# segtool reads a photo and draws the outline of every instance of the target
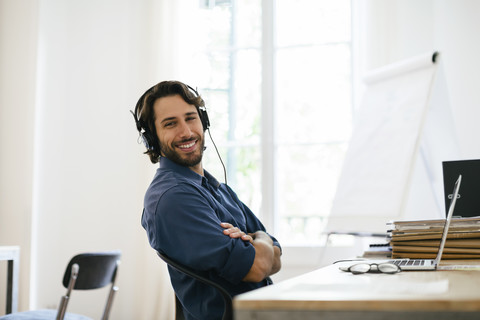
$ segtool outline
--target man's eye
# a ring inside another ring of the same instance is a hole
[[[174,124],[174,122],[166,122],[164,125],[164,127],[172,127]]]
[[[186,118],[186,121],[191,121],[197,119],[195,118],[197,117],[194,116]]]

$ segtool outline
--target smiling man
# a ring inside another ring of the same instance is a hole
[[[151,246],[156,250],[189,267],[223,286],[232,296],[271,284],[269,276],[279,271],[281,266],[280,258],[281,252],[280,246],[276,239],[268,234],[260,221],[246,205],[240,201],[234,191],[227,185],[219,182],[203,168],[202,161],[204,149],[204,132],[208,129],[210,124],[203,99],[190,87],[178,81],[164,81],[147,90],[139,100],[136,106],[134,116],[136,124],[147,149],[146,153],[152,162],[160,165],[145,195],[142,225],[145,229]],[[213,288],[169,268],[172,285],[177,296],[183,307],[183,312],[186,319],[221,319],[224,305],[221,295]]]

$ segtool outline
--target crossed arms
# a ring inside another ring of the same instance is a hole
[[[240,238],[244,241],[250,242],[253,246],[255,250],[255,256],[253,264],[247,275],[243,279],[244,282],[259,282],[263,280],[267,277],[276,273],[281,269],[281,262],[280,258],[281,254],[281,251],[279,247],[274,245],[272,240],[269,235],[262,231],[258,231],[254,233],[246,234],[236,227],[228,223],[221,223],[221,225],[224,229],[223,233],[233,238]]]

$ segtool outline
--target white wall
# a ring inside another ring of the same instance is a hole
[[[132,118],[128,111],[147,87],[158,80],[175,77],[175,51],[168,43],[175,42],[171,28],[178,13],[173,1],[95,0],[0,0],[0,245],[21,245],[20,310],[56,305],[63,290],[60,286],[61,276],[68,259],[78,251],[122,249],[123,257],[119,277],[120,292],[116,298],[112,318],[117,319],[164,319],[171,313],[171,305],[161,303],[173,301],[169,280],[165,275],[164,265],[149,248],[140,221],[143,194],[150,180],[153,168],[142,154],[142,147],[136,144],[136,134]],[[364,0],[364,16],[357,20],[365,26],[356,26],[362,33],[360,47],[360,70],[364,71],[436,49],[442,52],[462,158],[480,158],[480,146],[476,138],[480,133],[476,122],[479,117],[480,92],[476,88],[476,77],[480,70],[480,44],[475,42],[475,33],[480,27],[476,14],[480,8],[480,2],[473,0]],[[283,279],[322,265],[323,253],[315,248],[302,256],[296,249],[285,250],[286,259],[291,256],[294,265],[286,264]],[[98,301],[103,301],[103,293],[91,300],[81,297],[72,300],[71,311],[84,310],[93,317],[98,317]],[[297,262],[305,259],[304,267]]]
[[[440,51],[445,69],[446,79],[459,141],[462,158],[480,158],[480,146],[477,142],[478,130],[480,130],[476,124],[480,111],[478,107],[480,100],[480,93],[477,89],[477,75],[480,71],[480,62],[477,57],[480,52],[480,44],[475,37],[475,32],[480,26],[477,13],[480,8],[480,2],[473,0],[400,0],[393,1],[371,0],[365,0],[366,10],[364,42],[361,46],[362,54],[362,69],[365,71],[427,52]]]
[[[478,122],[480,115],[480,90],[478,90],[478,74],[480,74],[480,62],[478,58],[480,51],[480,44],[477,40],[475,32],[480,26],[477,13],[480,9],[480,2],[473,0],[465,0],[461,1],[443,1],[435,7],[436,16],[435,25],[437,30],[434,39],[437,46],[444,52],[447,81],[453,108],[461,153],[463,158],[480,158],[480,144],[478,140],[480,133]]]

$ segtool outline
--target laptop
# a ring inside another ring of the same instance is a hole
[[[459,190],[462,178],[462,175],[459,175],[455,183],[452,197],[448,211],[438,252],[435,259],[397,259],[368,261],[375,263],[392,263],[398,265],[402,271],[417,271],[432,270],[436,270],[440,262],[447,238],[448,232],[452,218],[457,198],[458,198]],[[344,271],[348,270],[348,267],[341,267],[340,269]]]
[[[441,260],[443,252],[447,238],[448,232],[453,215],[457,198],[459,194],[459,190],[462,178],[462,175],[459,175],[455,183],[452,197],[448,211],[440,244],[438,253],[435,259],[396,259],[388,261],[397,265],[403,270],[436,270]]]

